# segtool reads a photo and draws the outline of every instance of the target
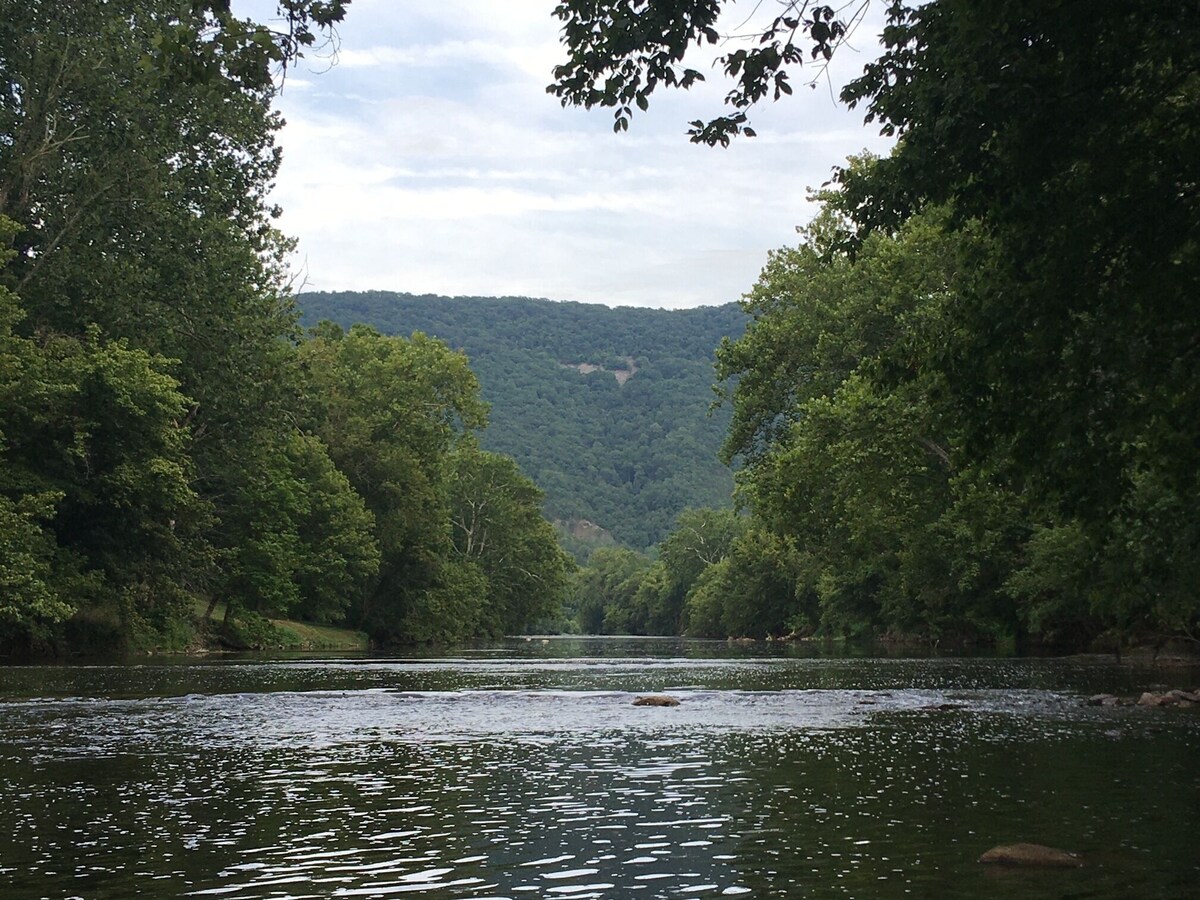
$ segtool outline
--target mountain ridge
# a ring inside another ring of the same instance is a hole
[[[620,543],[643,550],[662,539],[684,507],[730,505],[732,474],[716,457],[728,425],[729,412],[724,406],[712,411],[713,355],[722,338],[740,336],[748,317],[736,304],[677,310],[618,307],[525,297],[463,297],[372,291],[303,293],[296,298],[303,326],[327,319],[345,327],[361,322],[388,334],[426,333],[467,354],[491,410],[489,427],[480,438],[485,448],[513,456],[524,471],[546,492],[546,516],[566,523],[587,521],[611,533]]]

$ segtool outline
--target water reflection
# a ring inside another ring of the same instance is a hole
[[[43,669],[0,673],[0,830],[15,837],[0,849],[0,896],[386,897],[409,894],[478,898],[790,896],[1190,897],[1200,870],[1192,839],[1200,822],[1200,717],[1183,711],[1089,708],[1079,698],[1099,685],[1125,689],[1159,674],[1083,661],[719,659],[609,659],[482,654],[450,660],[286,662]],[[1083,851],[1090,864],[1078,872],[1017,873],[999,881],[973,862],[992,843],[1036,840]],[[674,709],[631,707],[635,692],[669,690],[684,701]]]

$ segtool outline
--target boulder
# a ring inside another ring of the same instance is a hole
[[[1050,867],[1080,867],[1084,865],[1083,860],[1075,853],[1034,843],[1019,843],[1008,845],[1000,845],[989,850],[979,857],[980,863],[1019,866]]]
[[[1088,705],[1097,706],[1113,706],[1117,705],[1121,702],[1118,697],[1114,695],[1105,693],[1089,696],[1087,703]]]
[[[633,701],[633,705],[638,706],[673,707],[680,705],[680,701],[673,697],[666,695],[644,695],[638,697]]]
[[[1144,692],[1137,701],[1137,705],[1148,707],[1158,707],[1168,705],[1173,701],[1163,694],[1152,692]]]

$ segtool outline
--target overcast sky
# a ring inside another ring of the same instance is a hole
[[[719,150],[690,144],[685,134],[688,120],[718,115],[727,86],[706,63],[690,63],[710,74],[707,84],[691,91],[655,94],[648,113],[636,115],[627,134],[612,134],[612,111],[564,109],[545,91],[554,65],[564,60],[551,0],[352,0],[335,59],[313,56],[289,72],[278,105],[288,122],[279,138],[285,157],[274,198],[283,208],[282,229],[300,242],[294,265],[310,290],[387,290],[455,295],[518,295],[619,305],[676,308],[732,302],[753,285],[770,249],[796,242],[795,226],[812,218],[807,190],[828,180],[832,167],[865,148],[885,153],[889,144],[856,113],[835,104],[836,89],[876,55],[877,26],[869,22],[834,60],[831,82],[763,107],[750,116],[760,136]],[[241,0],[234,8],[264,21],[275,5],[269,0]],[[722,25],[731,33],[742,20],[731,17]]]

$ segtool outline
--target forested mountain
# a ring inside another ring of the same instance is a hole
[[[683,508],[729,506],[732,486],[731,472],[718,461],[718,451],[729,425],[728,409],[711,411],[714,350],[725,336],[739,337],[747,317],[735,304],[675,311],[629,308],[511,297],[448,297],[381,292],[358,293],[306,293],[297,298],[305,325],[328,319],[345,327],[365,322],[387,334],[408,335],[419,330],[466,353],[491,409],[489,427],[480,440],[486,449],[512,456],[546,493],[546,514],[559,522],[595,522],[629,547],[644,548],[661,541]]]

